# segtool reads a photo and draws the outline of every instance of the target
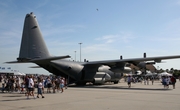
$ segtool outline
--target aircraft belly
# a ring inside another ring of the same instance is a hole
[[[82,69],[82,67],[77,65],[76,66],[75,68],[73,64],[66,61],[61,61],[63,60],[59,61],[55,61],[51,62],[54,67],[58,69],[58,70],[71,77],[74,79],[78,80],[80,76],[79,75],[79,74]]]

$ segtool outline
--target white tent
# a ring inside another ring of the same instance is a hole
[[[157,73],[148,72],[145,76],[153,76],[157,75]]]
[[[26,75],[26,74],[21,72],[22,75]]]
[[[24,72],[23,74],[19,72],[14,72],[14,75],[24,75]]]
[[[165,72],[158,74],[161,76],[172,76],[172,74]]]

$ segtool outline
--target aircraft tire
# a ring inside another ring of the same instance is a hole
[[[118,84],[120,82],[118,81],[114,81],[114,84]]]

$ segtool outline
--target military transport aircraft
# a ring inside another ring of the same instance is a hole
[[[69,55],[61,56],[52,56],[50,55],[43,38],[40,29],[35,15],[34,15],[32,11],[31,13],[26,15],[25,18],[23,31],[22,36],[21,45],[20,49],[19,56],[16,61],[6,62],[7,63],[34,63],[38,65],[38,67],[44,68],[45,69],[51,73],[64,77],[69,77],[70,82],[74,82],[77,84],[86,84],[86,82],[99,83],[103,84],[107,81],[112,81],[110,82],[118,83],[118,82],[122,75],[120,74],[130,72],[131,70],[129,67],[128,69],[126,64],[132,64],[138,67],[142,68],[146,66],[148,64],[153,64],[157,62],[161,62],[161,60],[165,59],[169,59],[180,58],[180,55],[174,56],[149,57],[139,58],[124,59],[110,60],[99,61],[81,62],[70,61],[65,59],[66,58],[70,58],[70,56]],[[147,62],[147,61],[151,61],[152,62]]]

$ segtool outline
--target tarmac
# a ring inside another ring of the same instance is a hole
[[[29,100],[27,100],[25,95],[16,92],[10,93],[1,93],[0,91],[0,110],[61,110],[116,110],[170,110],[180,110],[180,83],[177,79],[176,88],[177,89],[172,89],[172,84],[169,89],[165,89],[159,81],[155,81],[155,82],[152,86],[151,82],[149,85],[145,85],[140,83],[132,84],[132,87],[130,88],[127,87],[127,83],[123,82],[123,81],[118,84],[113,84],[109,83],[105,85],[95,85],[97,86],[90,85],[82,87],[71,86],[62,93],[46,93],[44,94],[45,98],[38,98],[34,99],[31,96]]]

